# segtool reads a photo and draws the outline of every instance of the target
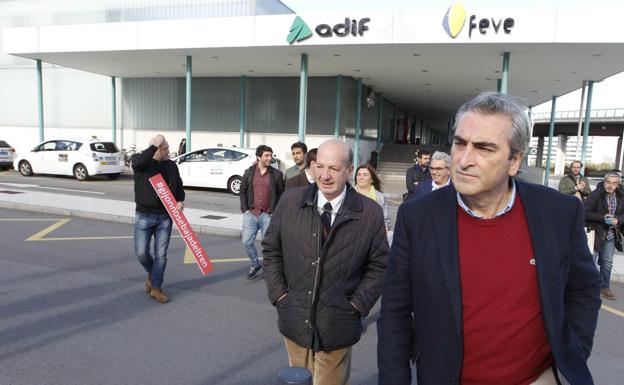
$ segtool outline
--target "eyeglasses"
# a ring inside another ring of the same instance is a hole
[[[438,172],[439,172],[445,169],[447,169],[450,167],[428,167],[431,172],[435,171]]]

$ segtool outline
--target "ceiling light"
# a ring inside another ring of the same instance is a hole
[[[418,53],[413,53],[412,56],[417,57],[421,55]]]
[[[361,70],[359,69],[355,69],[355,72],[361,72]]]
[[[216,56],[212,56],[212,59],[217,59],[220,57]]]
[[[286,63],[287,66],[291,66],[294,64],[290,63]]]
[[[499,70],[495,70],[494,73],[498,73],[497,74],[501,72]]]
[[[339,54],[335,54],[332,56],[336,57],[340,57],[342,55]]]
[[[247,71],[250,73],[251,73],[255,72],[252,70]]]
[[[431,86],[431,84],[430,83],[426,83],[423,85],[427,86]]]
[[[600,57],[603,55],[599,53],[596,53],[591,56],[596,57]]]
[[[423,73],[427,73],[429,71],[427,70],[422,70]]]
[[[560,82],[560,79],[554,79],[555,82]]]
[[[491,78],[485,78],[486,81],[490,81],[493,79]]]
[[[538,93],[538,90],[531,90],[532,93]]]
[[[574,71],[570,72],[570,74],[578,74],[578,72],[577,71]]]

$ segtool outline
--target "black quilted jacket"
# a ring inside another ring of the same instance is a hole
[[[360,318],[367,315],[380,295],[388,250],[388,246],[382,209],[375,201],[359,194],[349,186],[342,206],[336,217],[324,247],[320,247],[321,222],[316,203],[317,185],[287,190],[280,199],[263,241],[263,265],[270,302],[277,306],[279,331],[302,347],[311,348],[315,351],[330,351],[353,345],[359,340],[362,328]],[[288,293],[286,297],[276,302],[284,293]],[[352,301],[360,312],[352,306]]]

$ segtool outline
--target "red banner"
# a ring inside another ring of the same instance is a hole
[[[206,275],[212,271],[212,264],[208,256],[188,221],[183,213],[176,210],[177,202],[163,178],[161,174],[157,174],[149,179],[151,184],[183,238],[186,245],[193,255],[203,275]]]

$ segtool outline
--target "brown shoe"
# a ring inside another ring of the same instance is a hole
[[[158,302],[163,304],[169,302],[168,298],[163,291],[159,288],[152,288],[150,292],[150,296]]]
[[[611,290],[607,288],[603,288],[602,290],[601,288],[601,294],[603,298],[610,300],[616,300],[617,298],[617,297]]]
[[[151,278],[153,277],[149,273],[145,283],[145,292],[149,293],[151,291],[152,287],[152,283]]]

